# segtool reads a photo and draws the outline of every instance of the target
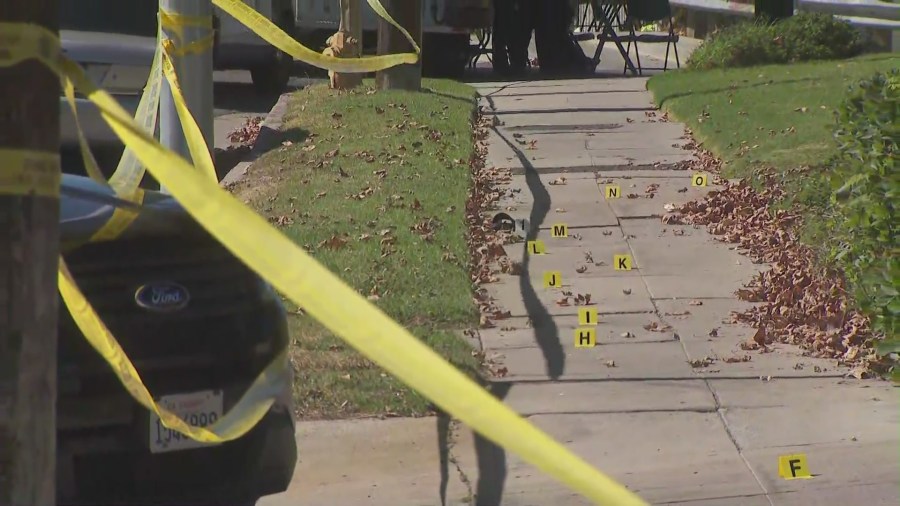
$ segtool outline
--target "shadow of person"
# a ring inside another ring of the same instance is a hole
[[[475,432],[474,437],[478,476],[477,482],[472,492],[474,496],[474,506],[499,506],[501,502],[507,473],[506,462],[506,453],[504,449]],[[446,497],[450,475],[451,417],[438,408],[436,417],[439,455],[440,483],[439,493],[442,506],[447,506]],[[504,401],[512,387],[512,382],[488,382],[480,381],[483,387],[500,401]]]
[[[563,373],[565,364],[565,356],[560,339],[558,327],[547,309],[539,299],[532,283],[530,273],[530,256],[526,250],[522,264],[522,273],[518,276],[520,291],[527,314],[531,322],[534,333],[534,337],[544,356],[548,376],[553,380],[557,380]],[[549,212],[551,203],[551,198],[538,173],[526,155],[502,133],[493,127],[495,132],[515,153],[523,167],[527,186],[533,197],[533,203],[529,218],[530,228],[527,232],[523,248],[527,248],[527,241],[532,241],[536,239],[541,225]]]
[[[506,453],[504,449],[475,432],[475,444],[478,472],[478,478],[474,493],[475,497],[475,506],[500,506],[502,498],[507,474]],[[505,400],[513,384],[509,382],[489,383],[487,387],[489,392],[501,401]]]

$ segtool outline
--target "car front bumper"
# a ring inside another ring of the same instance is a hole
[[[135,438],[133,430],[114,429],[62,436],[58,440],[58,505],[102,504],[252,504],[258,497],[285,491],[292,478],[297,456],[292,413],[284,406],[276,406],[249,432],[239,439],[215,446],[151,455],[143,438]]]

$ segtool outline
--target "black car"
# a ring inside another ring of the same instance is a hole
[[[60,226],[62,253],[77,283],[134,364],[150,392],[163,404],[180,411],[188,419],[211,421],[229,410],[263,369],[286,347],[288,340],[285,310],[275,291],[207,233],[170,196],[148,191],[134,223],[115,240],[96,242],[88,241],[118,207],[133,205],[117,199],[111,189],[81,176],[63,175]],[[290,384],[260,423],[242,438],[219,445],[201,445],[165,429],[157,418],[131,398],[107,364],[89,344],[75,324],[64,304],[60,301],[58,378],[58,503],[63,504],[254,504],[259,497],[284,491],[293,476],[296,453]]]

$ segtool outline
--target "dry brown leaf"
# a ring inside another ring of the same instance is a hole
[[[327,239],[322,241],[317,244],[317,248],[323,248],[327,249],[336,250],[341,249],[347,245],[348,241],[346,237],[334,235]]]
[[[709,356],[698,359],[693,359],[688,362],[692,368],[705,368],[707,367],[716,361],[716,359]]]

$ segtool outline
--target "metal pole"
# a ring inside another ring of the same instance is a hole
[[[213,69],[212,46],[200,52],[190,52],[182,56],[171,55],[178,80],[187,105],[204,136],[208,148],[212,153],[212,144],[214,123],[213,102]],[[164,78],[162,92],[160,98],[160,143],[190,161],[190,155],[168,83]],[[211,0],[160,0],[160,7],[162,11],[192,19],[208,18],[211,26],[212,6]],[[208,37],[212,28],[185,24],[179,31],[169,27],[164,27],[162,36],[173,41],[176,47],[182,48]]]
[[[0,505],[55,505],[56,485],[57,312],[58,308],[57,273],[59,246],[59,199],[53,195],[59,174],[59,77],[35,58],[8,67],[0,67],[0,148],[14,155],[0,163],[0,172],[5,182],[15,181],[15,171],[21,170],[26,179],[44,179],[42,194],[0,188]],[[10,23],[28,23],[41,26],[57,34],[59,10],[57,0],[0,0],[0,21]],[[12,34],[0,32],[4,45],[16,43]]]

